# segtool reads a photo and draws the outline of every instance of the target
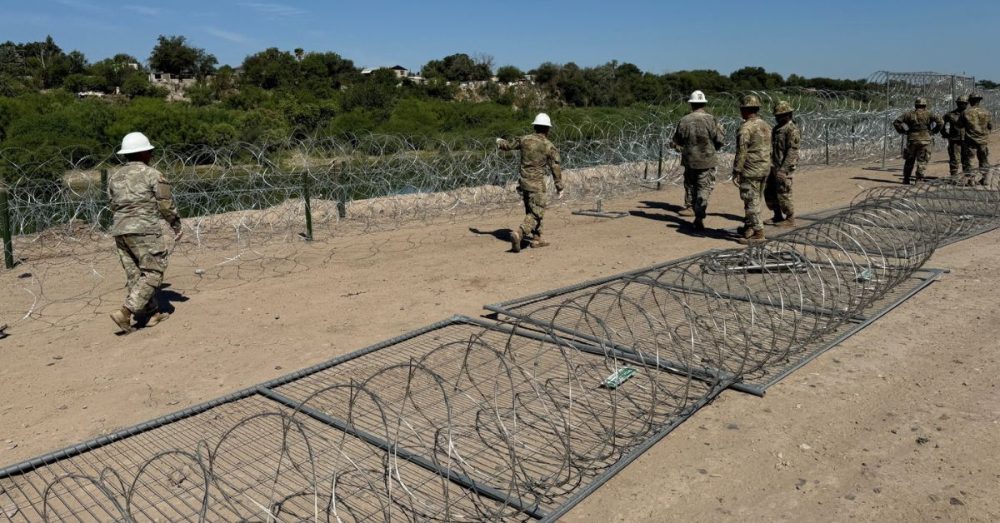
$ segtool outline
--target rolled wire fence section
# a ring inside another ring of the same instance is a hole
[[[621,355],[547,334],[456,317],[343,359],[236,394],[178,420],[84,444],[75,452],[0,471],[0,521],[37,521],[182,520],[193,521],[271,520],[348,521],[506,521],[554,518],[714,397],[723,387],[660,369],[645,355]],[[603,386],[609,376],[625,371],[622,382]]]

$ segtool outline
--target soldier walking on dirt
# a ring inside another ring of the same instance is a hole
[[[499,150],[505,151],[520,150],[520,174],[518,188],[523,200],[525,211],[525,217],[518,230],[511,233],[511,243],[513,252],[520,252],[523,241],[528,241],[531,247],[540,248],[550,244],[542,239],[542,222],[547,204],[545,178],[546,170],[551,172],[557,193],[557,198],[561,199],[563,195],[562,176],[559,151],[547,137],[552,126],[550,117],[544,113],[539,113],[533,122],[534,133],[508,141],[501,138],[496,139]]]
[[[961,122],[962,115],[968,106],[968,97],[963,95],[956,98],[956,108],[942,116],[943,124],[940,135],[946,140],[949,159],[949,170],[951,182],[956,182],[960,179],[961,173],[971,171],[968,158],[962,154],[965,137],[965,132]]]
[[[143,133],[134,132],[125,136],[118,154],[126,156],[127,162],[109,177],[108,188],[111,209],[114,213],[114,222],[110,232],[115,240],[118,254],[126,275],[128,293],[122,308],[111,313],[111,317],[122,333],[128,333],[134,330],[132,323],[133,315],[141,323],[152,326],[167,318],[168,314],[159,310],[154,297],[161,284],[167,265],[167,253],[162,235],[160,220],[165,220],[173,230],[175,242],[182,237],[181,222],[174,203],[169,182],[161,172],[149,166],[154,148]]]
[[[972,156],[976,156],[980,175],[979,184],[989,186],[992,182],[990,173],[989,152],[988,143],[989,135],[992,130],[992,116],[989,111],[979,106],[982,96],[978,93],[969,94],[969,107],[963,112],[960,124],[965,132],[963,147],[963,162],[965,169],[966,182],[971,186],[976,183],[972,168]]]
[[[701,91],[694,91],[689,100],[691,112],[680,120],[672,139],[673,146],[681,152],[684,170],[685,208],[678,213],[682,216],[694,216],[693,226],[696,231],[704,231],[704,222],[709,198],[714,188],[717,162],[717,152],[723,145],[724,132],[717,119],[706,111],[707,100]]]
[[[748,95],[743,98],[740,109],[743,121],[737,134],[736,149],[732,174],[734,183],[738,185],[745,208],[745,223],[738,231],[740,235],[739,242],[748,245],[765,240],[763,224],[761,217],[761,201],[763,197],[764,184],[771,167],[771,126],[759,117],[760,101],[756,95]]]
[[[770,172],[765,185],[765,202],[774,215],[772,219],[764,222],[781,227],[795,227],[795,222],[792,190],[793,174],[797,165],[801,136],[799,129],[793,120],[793,107],[786,101],[779,101],[773,109],[777,124],[772,131],[771,140],[772,147]]]
[[[893,125],[897,132],[907,136],[907,143],[904,153],[904,161],[903,184],[911,184],[911,175],[916,165],[916,181],[923,181],[926,168],[931,156],[931,137],[943,128],[943,120],[930,112],[927,108],[927,100],[921,97],[915,99],[914,110],[905,113],[894,121]]]

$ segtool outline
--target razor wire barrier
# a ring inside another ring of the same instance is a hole
[[[649,356],[621,358],[615,353],[549,335],[457,316],[347,356],[193,408],[0,471],[0,521],[320,521],[506,521],[554,518],[594,483],[600,483],[716,396],[723,388],[659,369]],[[616,387],[599,386],[609,373],[631,368],[629,380]]]
[[[431,140],[419,137],[365,135],[361,136],[296,139],[258,144],[232,144],[223,146],[175,145],[161,149],[154,164],[171,179],[189,239],[174,249],[193,251],[221,247],[242,253],[244,243],[308,238],[325,234],[396,227],[405,224],[516,206],[516,155],[498,152],[492,142]],[[68,148],[55,157],[38,158],[27,150],[0,150],[0,171],[9,193],[8,232],[13,238],[14,255],[27,260],[81,254],[86,245],[97,246],[111,218],[106,195],[106,172],[120,164],[107,147],[104,156],[82,148]],[[793,104],[802,134],[801,164],[830,165],[873,159],[896,147],[887,123],[912,105],[911,94],[929,95],[938,113],[949,109],[950,91],[969,88],[970,80],[949,75],[886,73],[871,80],[884,82],[887,91],[836,92],[798,88],[754,92],[769,106],[781,98]],[[669,104],[632,112],[626,121],[557,122],[553,137],[562,152],[569,200],[594,201],[677,181],[680,175],[680,155],[668,145],[677,122],[687,111],[685,104]],[[713,95],[710,105],[730,137],[722,151],[720,169],[727,171],[734,151],[740,93]],[[986,91],[983,105],[995,111],[1000,107],[1000,94]]]
[[[332,521],[472,521],[555,520],[728,387],[762,390],[858,330],[933,280],[941,272],[922,268],[937,247],[950,238],[988,230],[1000,220],[1000,189],[930,183],[865,191],[843,211],[747,249],[717,250],[489,308],[515,319],[509,325],[458,317],[202,405],[0,470],[0,517],[8,521],[285,520]]]
[[[775,237],[751,248],[714,251],[665,264],[486,307],[496,313],[591,342],[652,354],[671,365],[697,376],[738,377],[747,391],[757,393],[855,330],[850,323],[865,325],[929,283],[941,272],[920,269],[937,247],[956,237],[966,237],[995,229],[1000,221],[1000,190],[996,187],[966,187],[938,183],[909,187],[882,187],[863,192],[847,209]]]

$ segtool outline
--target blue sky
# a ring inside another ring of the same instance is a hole
[[[496,65],[513,64],[527,70],[544,61],[595,65],[616,59],[656,73],[685,69],[716,69],[725,73],[746,65],[760,65],[773,72],[861,79],[878,70],[962,73],[1000,81],[1000,59],[996,59],[995,29],[1000,21],[1000,0],[966,0],[953,4],[920,0],[746,1],[535,0],[457,1],[429,0],[308,1],[228,0],[0,0],[0,40],[27,41],[40,40],[50,33],[65,50],[79,49],[93,62],[123,51],[146,60],[158,34],[180,34],[217,57],[222,64],[239,65],[245,56],[268,47],[338,52],[361,66],[402,65],[416,70],[429,60],[458,52],[493,55]]]

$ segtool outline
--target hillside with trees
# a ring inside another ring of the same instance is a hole
[[[524,131],[527,111],[548,110],[564,122],[607,117],[657,105],[682,103],[687,93],[698,88],[709,94],[789,87],[855,91],[862,97],[873,87],[867,81],[787,76],[748,66],[726,75],[712,69],[654,74],[629,63],[611,62],[593,67],[545,62],[526,72],[513,65],[494,66],[492,57],[459,53],[430,61],[419,69],[419,75],[403,76],[391,69],[362,70],[350,59],[333,52],[270,48],[247,56],[239,67],[219,66],[216,56],[191,44],[184,36],[161,35],[145,60],[124,53],[92,62],[79,51],[65,51],[49,36],[44,42],[0,43],[0,149],[11,150],[16,161],[36,161],[73,148],[72,155],[80,157],[104,151],[128,131],[142,129],[159,144],[220,145],[233,142],[263,142],[303,136],[348,136],[366,133],[394,133],[434,139],[468,137],[481,139]],[[167,102],[165,90],[151,72],[168,74],[185,82],[182,101]]]

